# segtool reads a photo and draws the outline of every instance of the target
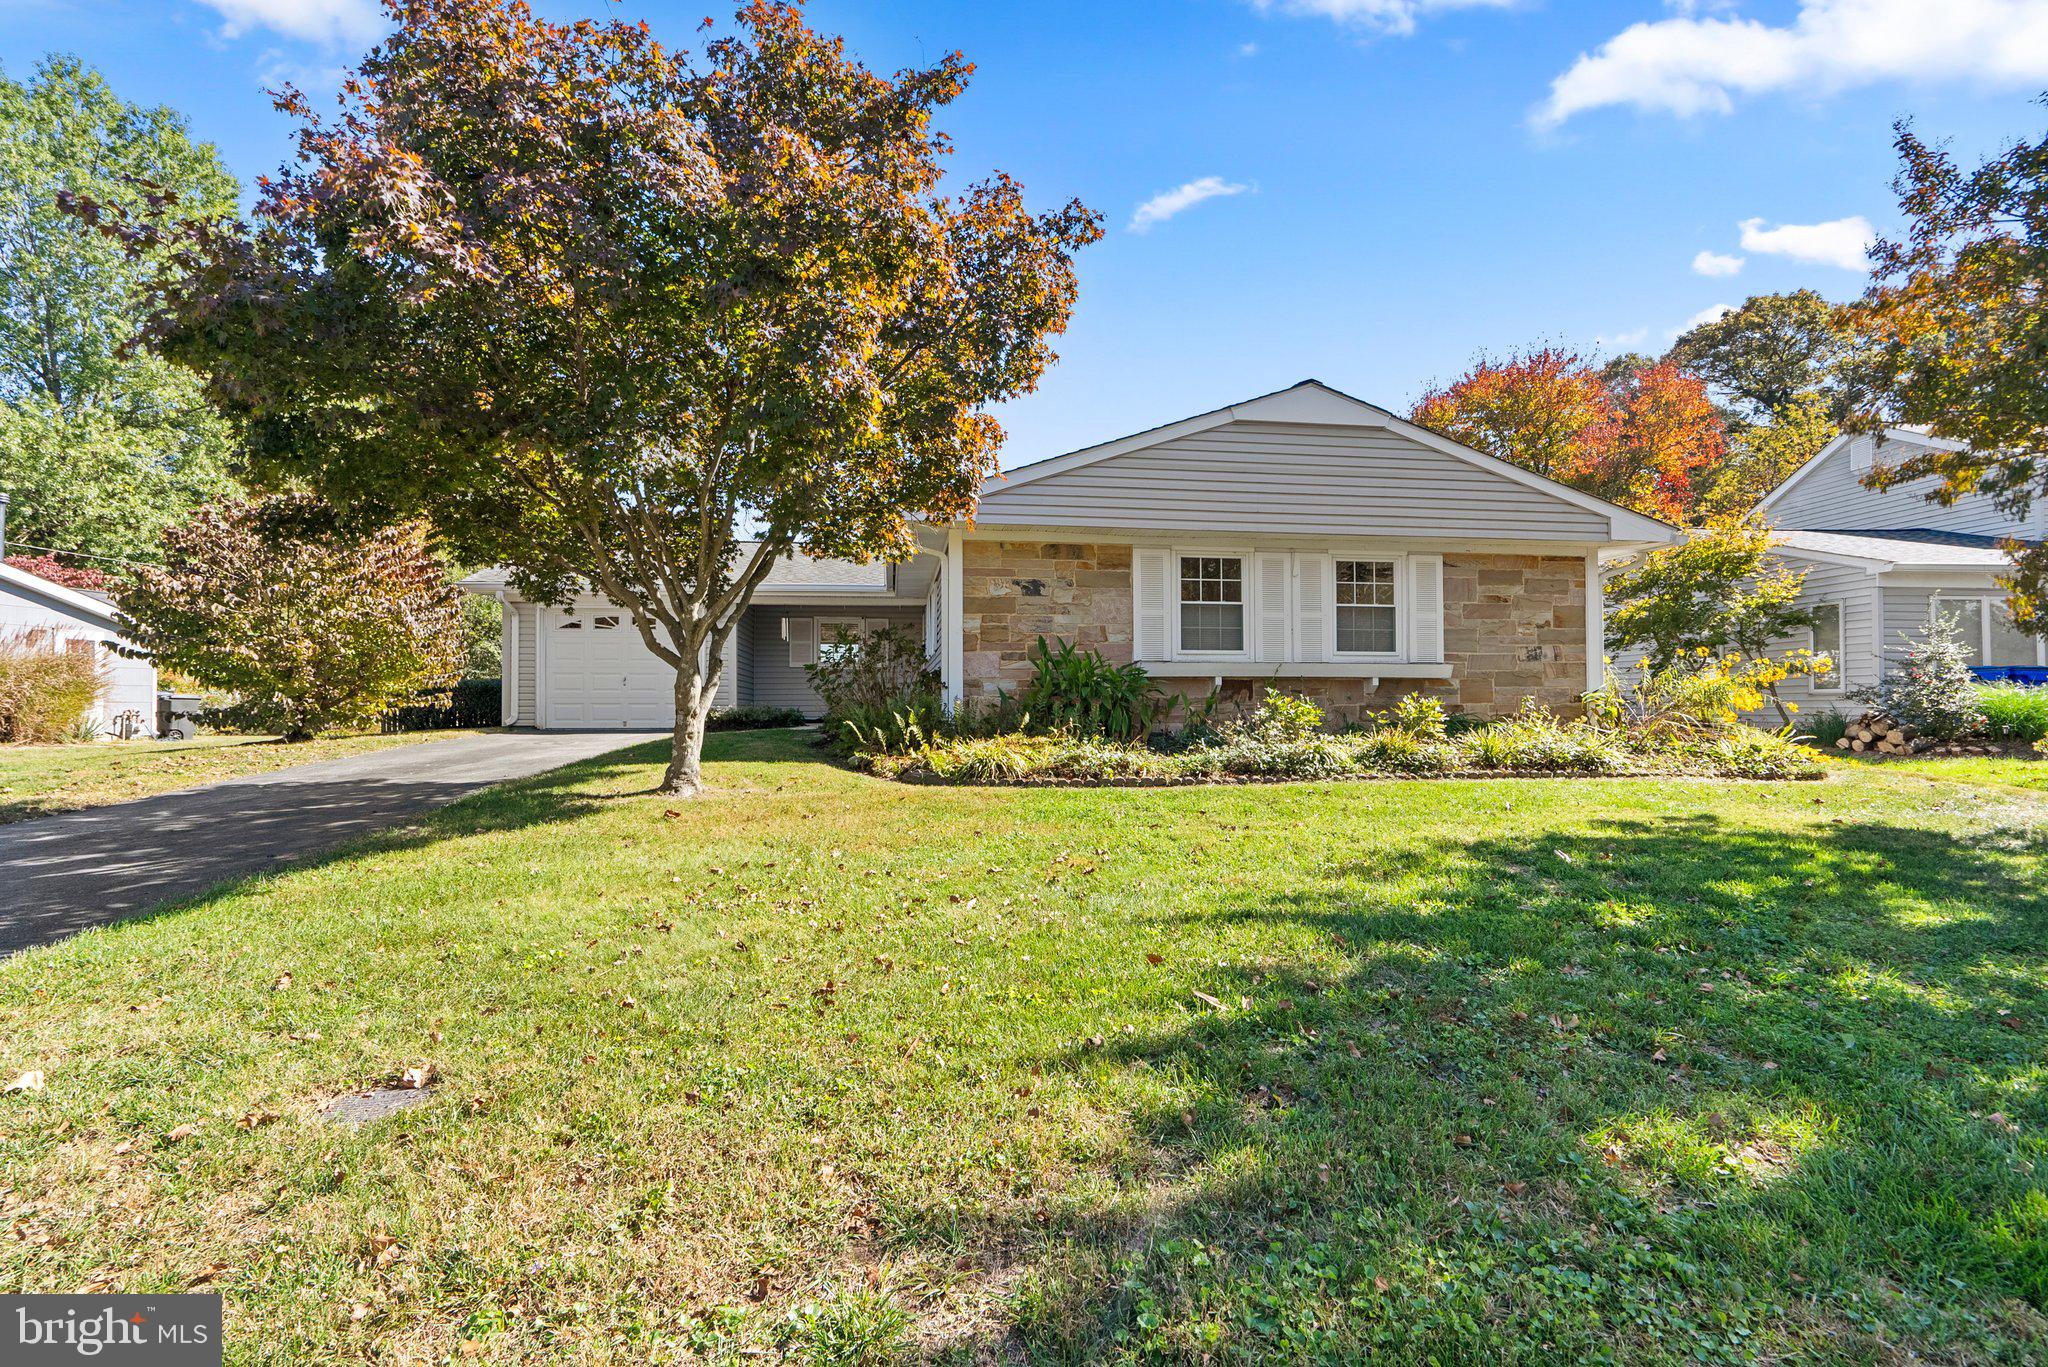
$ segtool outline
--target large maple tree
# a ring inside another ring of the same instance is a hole
[[[933,123],[973,70],[958,52],[888,77],[866,69],[790,4],[755,3],[695,55],[663,47],[642,23],[545,21],[516,0],[386,0],[397,30],[348,79],[333,117],[288,90],[279,105],[299,122],[297,161],[263,184],[251,229],[220,222],[181,238],[151,337],[160,349],[205,374],[213,398],[249,424],[258,474],[307,485],[371,523],[427,517],[456,560],[506,563],[525,591],[552,602],[586,587],[625,607],[650,650],[676,670],[674,747],[664,790],[686,795],[700,788],[699,749],[725,642],[771,564],[794,551],[863,559],[907,557],[917,521],[969,514],[1004,436],[984,407],[1034,388],[1075,303],[1072,253],[1100,235],[1098,216],[1077,202],[1034,215],[1017,183],[1000,174],[949,195],[939,184],[949,139]]]

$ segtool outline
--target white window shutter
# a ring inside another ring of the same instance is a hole
[[[1319,554],[1302,554],[1295,558],[1296,623],[1297,629],[1296,658],[1305,662],[1324,662],[1329,659],[1334,637],[1332,605],[1334,578],[1331,556]]]
[[[1254,644],[1254,658],[1259,661],[1284,661],[1289,658],[1291,557],[1285,553],[1259,552],[1254,557],[1256,630]]]
[[[791,667],[801,667],[817,663],[817,625],[815,617],[794,617],[787,618],[788,632],[789,659]]]
[[[1443,561],[1441,555],[1414,555],[1409,558],[1409,633],[1411,662],[1438,663],[1443,660],[1443,594],[1442,577]]]
[[[1172,581],[1170,553],[1164,549],[1138,548],[1134,554],[1134,645],[1136,659],[1162,662],[1168,658],[1169,585]]]

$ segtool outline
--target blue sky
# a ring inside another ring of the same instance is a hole
[[[1108,216],[1108,237],[1084,255],[1079,313],[1040,392],[1004,408],[1014,465],[1314,377],[1388,406],[1404,407],[1433,381],[1454,377],[1475,355],[1552,339],[1590,352],[1661,348],[1691,318],[1754,293],[1809,286],[1841,299],[1861,288],[1854,257],[1865,230],[1893,227],[1891,122],[1904,115],[1972,160],[2048,123],[2048,0],[1634,0],[1157,0],[1117,3],[816,0],[809,14],[876,68],[895,69],[958,47],[979,65],[973,84],[947,117],[959,175],[1006,169],[1044,206],[1076,195]],[[288,128],[261,91],[281,77],[323,91],[378,31],[372,0],[0,0],[0,63],[20,78],[45,51],[71,51],[102,69],[127,98],[178,107],[246,182],[285,158]],[[727,9],[654,0],[540,0],[542,12],[646,18],[673,45],[690,46],[700,18]]]

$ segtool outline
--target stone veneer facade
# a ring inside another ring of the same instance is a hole
[[[1444,644],[1453,677],[1442,681],[1389,681],[1369,692],[1366,679],[1285,679],[1284,688],[1318,700],[1332,724],[1356,723],[1366,713],[1387,708],[1403,691],[1426,690],[1441,698],[1449,710],[1491,717],[1514,712],[1527,697],[1559,711],[1575,708],[1588,678],[1585,557],[1447,553],[1444,565]],[[1130,545],[970,540],[964,544],[963,603],[964,693],[972,697],[1017,690],[1031,678],[1029,654],[1038,636],[1098,650],[1113,663],[1132,659],[1132,551]],[[1250,697],[1264,682],[1256,677],[1226,682],[1225,699]],[[1175,682],[1190,692],[1200,681]]]

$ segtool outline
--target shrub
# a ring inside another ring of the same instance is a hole
[[[0,633],[0,743],[51,743],[71,738],[106,686],[98,658],[96,641],[75,649],[71,640],[48,628],[27,628]]]
[[[232,502],[200,509],[189,523],[163,534],[164,563],[143,567],[120,594],[123,609],[136,624],[136,642],[162,663],[239,696],[224,714],[232,725],[280,732],[289,740],[302,740],[326,729],[372,724],[389,708],[458,678],[464,656],[461,597],[428,545],[427,529],[415,523],[360,536],[342,528],[331,510],[306,495],[281,495],[254,502]]]
[[[2034,742],[2048,738],[2048,687],[2007,684],[1981,686],[1977,692],[1976,701],[1990,735],[1997,739]]]
[[[1542,771],[1605,774],[1625,772],[1632,764],[1625,739],[1595,723],[1562,721],[1539,707],[1527,706],[1516,716],[1457,738],[1452,747],[1475,768],[1515,771]]]
[[[1953,623],[1943,618],[1929,628],[1924,643],[1910,646],[1899,669],[1883,678],[1876,686],[1859,690],[1851,696],[1871,703],[1889,715],[1938,740],[1956,740],[1980,731],[1986,722],[1978,703],[1979,689]]]
[[[1055,649],[1039,636],[1031,658],[1035,675],[1021,695],[1022,706],[1042,728],[1085,736],[1124,740],[1142,739],[1181,699],[1161,697],[1145,669],[1136,664],[1112,665],[1097,650],[1080,650],[1065,640]]]
[[[1381,729],[1395,732],[1420,740],[1441,740],[1447,738],[1449,721],[1440,700],[1418,691],[1401,695],[1389,712],[1375,714],[1374,720]]]
[[[1324,713],[1320,706],[1308,698],[1267,689],[1250,716],[1229,730],[1272,744],[1298,744],[1319,733],[1323,729]]]
[[[720,731],[793,728],[808,724],[805,715],[796,709],[761,705],[751,705],[717,710],[708,715],[706,725],[707,731]]]
[[[824,704],[829,719],[869,716],[905,706],[906,701],[940,697],[940,679],[918,635],[903,627],[885,627],[863,634],[840,631],[833,642],[821,643],[817,663],[805,666],[806,676]]]
[[[380,718],[380,728],[385,734],[421,730],[496,727],[502,723],[502,682],[495,678],[462,679],[451,687],[435,690],[420,700],[388,711]]]

